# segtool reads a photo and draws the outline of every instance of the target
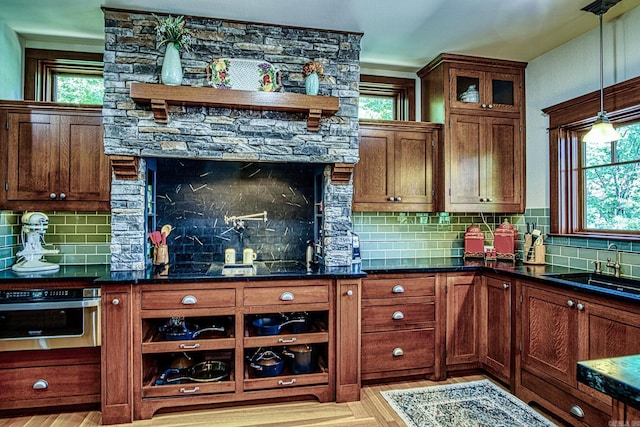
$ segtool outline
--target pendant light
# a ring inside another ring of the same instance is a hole
[[[604,110],[603,68],[603,15],[607,12],[609,8],[616,4],[621,0],[598,0],[581,9],[585,11],[591,12],[599,16],[600,44],[600,110],[596,119],[590,131],[584,136],[583,141],[586,143],[610,142],[619,140],[621,136],[608,119]]]

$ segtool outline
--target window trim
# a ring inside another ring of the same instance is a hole
[[[582,178],[578,169],[580,158],[580,136],[593,124],[599,105],[600,91],[590,93],[541,110],[549,116],[550,191],[550,235],[602,238],[623,238],[629,240],[640,240],[640,233],[608,231],[598,232],[581,230],[579,226],[583,202],[579,198]],[[621,125],[640,120],[640,76],[614,85],[604,89],[604,106],[608,117],[614,125]]]
[[[416,121],[415,79],[388,77],[369,75],[361,75],[360,78],[359,88],[360,96],[385,97],[394,99],[394,116],[393,120],[412,121]]]
[[[25,48],[24,100],[28,100],[54,102],[54,75],[61,72],[71,75],[89,75],[103,78],[103,55],[99,53],[65,51]]]

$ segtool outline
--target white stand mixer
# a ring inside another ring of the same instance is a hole
[[[44,213],[36,212],[25,212],[21,218],[22,227],[21,234],[21,238],[24,248],[16,253],[18,259],[12,267],[12,270],[19,273],[40,272],[54,272],[59,270],[59,264],[50,263],[43,259],[43,255],[48,254],[56,254],[60,251],[56,249],[47,249],[43,248],[41,242],[46,245],[44,239],[44,235],[48,227],[48,218]]]

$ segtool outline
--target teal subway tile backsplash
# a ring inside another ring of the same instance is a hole
[[[615,258],[615,250],[608,250],[608,245],[615,242],[620,252],[623,276],[640,278],[640,243],[626,241],[588,238],[584,237],[549,236],[549,208],[533,208],[526,210],[524,214],[504,214],[450,213],[446,216],[439,213],[397,213],[375,212],[353,212],[354,231],[360,235],[361,252],[364,259],[387,260],[386,265],[391,266],[389,260],[416,257],[462,257],[464,250],[464,233],[470,224],[477,224],[485,233],[485,244],[491,245],[493,240],[490,230],[494,230],[505,218],[518,229],[518,257],[522,259],[523,241],[527,223],[534,223],[541,232],[546,246],[546,264],[570,267],[583,270],[590,270],[594,267],[591,261],[598,260],[603,261],[603,271],[607,258]]]
[[[58,249],[60,253],[46,256],[48,261],[64,265],[110,264],[111,216],[109,212],[62,212],[56,211],[54,212],[44,212],[49,218],[49,224],[47,232],[44,237],[47,249]],[[7,269],[13,265],[16,258],[15,253],[22,248],[20,237],[21,224],[20,219],[22,212],[6,211],[0,211],[0,270]]]

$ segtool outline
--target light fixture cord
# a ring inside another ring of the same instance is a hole
[[[604,85],[603,78],[603,13],[599,13],[600,41],[600,107],[600,111],[604,113],[604,94],[603,83]]]

